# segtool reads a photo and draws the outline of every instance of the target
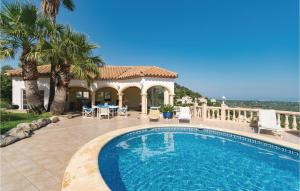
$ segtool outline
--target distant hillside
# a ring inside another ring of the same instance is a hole
[[[233,107],[237,107],[252,108],[256,108],[271,109],[287,111],[294,111],[299,112],[300,107],[299,102],[294,102],[276,101],[255,101],[237,100],[227,100],[226,103],[228,106]]]
[[[178,84],[176,82],[175,85],[175,100],[183,97],[184,96],[189,96],[193,98],[193,99],[195,98],[203,96],[200,93],[193,91],[186,87]]]
[[[226,100],[226,104],[230,107],[234,107],[253,108],[272,109],[286,111],[294,111],[299,112],[300,110],[300,104],[299,102],[295,102],[275,101],[262,101],[242,100]],[[184,86],[175,83],[175,101],[180,98],[184,96],[189,96],[193,98],[201,97],[203,96],[199,93],[194,91]],[[217,103],[214,104],[210,103],[210,99],[208,99],[208,105],[220,106],[221,104],[221,100],[217,100]]]

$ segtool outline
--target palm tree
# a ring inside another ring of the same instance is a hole
[[[68,27],[63,30],[61,34],[52,39],[50,43],[44,40],[44,44],[40,48],[41,52],[35,53],[44,60],[51,59],[56,63],[57,71],[57,81],[55,95],[53,102],[50,109],[51,112],[56,115],[59,115],[63,113],[66,99],[68,85],[69,85],[71,78],[75,78],[85,80],[89,83],[95,77],[99,74],[99,69],[97,68],[105,63],[98,57],[92,55],[92,50],[96,48],[97,46],[93,44],[89,43],[84,35],[80,33],[74,32]]]
[[[72,0],[41,0],[41,4],[43,13],[51,17],[52,21],[54,22],[56,21],[56,17],[59,11],[59,8],[61,4],[63,4],[65,8],[66,8],[71,11],[73,11],[75,7],[75,6]]]
[[[66,9],[73,11],[75,7],[75,6],[72,0],[41,0],[41,4],[43,13],[46,15],[50,16],[50,17],[55,24],[56,20],[56,17],[59,11],[59,8],[62,3]],[[50,107],[54,98],[55,91],[56,77],[56,66],[54,61],[52,60],[50,60],[51,67],[50,78],[50,90],[49,94],[48,109],[46,110],[50,110]]]
[[[25,83],[25,91],[29,109],[36,113],[41,113],[46,111],[43,104],[42,99],[39,93],[37,82],[38,77],[37,64],[35,57],[27,57],[35,48],[38,41],[44,37],[46,31],[44,27],[48,26],[51,21],[45,17],[39,15],[36,7],[31,4],[12,3],[10,4],[3,4],[2,8],[0,12],[0,30],[1,34],[0,41],[0,59],[9,58],[14,58],[18,51],[21,50],[20,61],[22,69],[22,76]]]

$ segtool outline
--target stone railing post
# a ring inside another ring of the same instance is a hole
[[[292,129],[295,130],[297,130],[297,124],[296,115],[293,115]]]
[[[278,112],[277,114],[277,123],[280,127],[281,125],[281,119],[280,118],[281,116]]]
[[[198,104],[195,100],[193,107],[193,117],[196,118],[197,118],[197,108]]]
[[[233,113],[233,121],[236,121],[236,110],[234,108]]]
[[[226,120],[230,121],[230,109],[228,109],[227,112],[227,119]]]
[[[289,128],[289,124],[288,115],[286,113],[285,118],[285,123],[284,128],[288,129]]]
[[[208,103],[204,102],[202,104],[202,120],[204,120],[205,121],[207,117],[207,104]]]
[[[227,105],[224,103],[222,103],[221,106],[221,121],[225,121],[226,119],[226,111]]]

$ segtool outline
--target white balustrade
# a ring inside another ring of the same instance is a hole
[[[258,115],[259,109],[247,108],[238,108],[240,107],[232,108],[225,105],[225,104],[220,107],[206,106],[208,105],[204,104],[200,106],[192,106],[191,108],[192,114],[195,118],[199,118],[203,120],[215,120],[232,122],[239,123],[251,123],[253,120],[256,121],[258,120]],[[290,129],[297,130],[297,126],[299,126],[300,116],[300,112],[282,111],[280,111],[276,110],[277,123],[284,129],[288,130]]]
[[[300,112],[283,111],[276,111],[277,117],[277,123],[283,127],[285,129],[290,129],[297,130],[297,127],[299,123],[300,113]],[[282,115],[283,117],[283,118],[281,117]],[[298,122],[297,120],[298,117]]]

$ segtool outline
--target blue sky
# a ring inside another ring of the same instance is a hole
[[[95,0],[86,1],[74,0],[76,7],[75,12],[70,12],[61,7],[57,22],[71,25],[75,30],[87,34],[90,40],[101,47],[94,52],[103,58],[110,65],[155,65],[175,71],[180,75],[177,82],[210,97],[218,99],[224,95],[229,99],[244,99],[299,100],[299,48],[298,44],[299,20],[299,2],[295,0],[153,0]]]

